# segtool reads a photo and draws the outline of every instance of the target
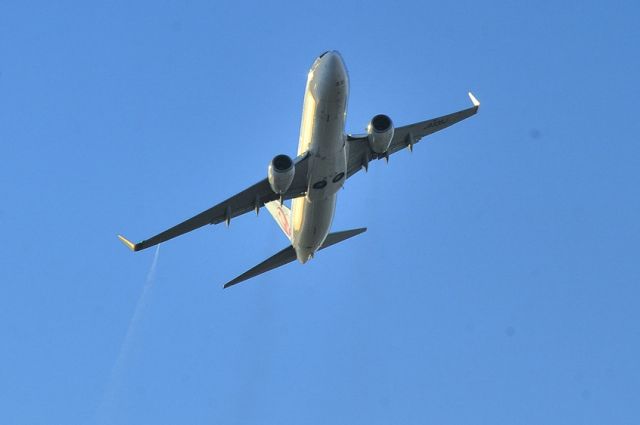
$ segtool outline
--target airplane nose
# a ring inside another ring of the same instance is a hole
[[[323,56],[323,62],[327,67],[335,70],[344,66],[341,55],[336,51],[327,51]]]
[[[340,80],[345,79],[346,73],[346,68],[344,64],[343,60],[339,52],[335,51],[329,51],[324,53],[321,59],[321,65],[324,71],[324,72],[335,77],[332,77]]]

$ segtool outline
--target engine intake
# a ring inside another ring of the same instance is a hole
[[[277,194],[282,195],[287,192],[293,181],[295,173],[295,166],[292,159],[288,156],[283,154],[273,158],[268,167],[268,179],[271,189]]]
[[[394,132],[394,128],[392,120],[387,115],[380,114],[373,117],[367,127],[369,143],[373,151],[379,154],[385,153],[388,149],[393,138]]]

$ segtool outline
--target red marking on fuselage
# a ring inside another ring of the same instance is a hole
[[[291,237],[291,231],[288,217],[284,210],[279,205],[278,210],[278,215],[279,221],[285,233],[290,237]]]

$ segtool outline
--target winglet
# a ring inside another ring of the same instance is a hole
[[[123,236],[122,235],[118,235],[118,237],[130,250],[134,251],[138,251],[140,249],[137,249],[137,244],[135,244],[131,242]]]
[[[480,103],[476,97],[470,92],[468,92],[468,95],[472,102],[474,106],[474,107],[478,108],[480,105]]]

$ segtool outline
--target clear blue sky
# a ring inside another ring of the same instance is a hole
[[[1,2],[0,10],[0,423],[5,424],[600,424],[640,423],[640,230],[639,9],[635,2],[552,1],[522,2],[328,2],[161,1],[157,2]],[[162,245],[152,283],[145,288],[154,250],[131,254],[114,236],[121,232],[133,239],[142,239],[208,207],[264,177],[268,161],[278,153],[295,154],[306,73],[316,55],[329,48],[341,51],[352,79],[347,130],[359,133],[374,114],[385,112],[401,125],[468,107],[468,89],[483,102],[479,115],[421,142],[412,154],[403,152],[350,180],[340,194],[334,230],[368,226],[369,232],[323,252],[307,265],[293,264],[225,291],[221,284],[284,247],[286,241],[268,215],[242,217],[225,226],[209,227]]]

